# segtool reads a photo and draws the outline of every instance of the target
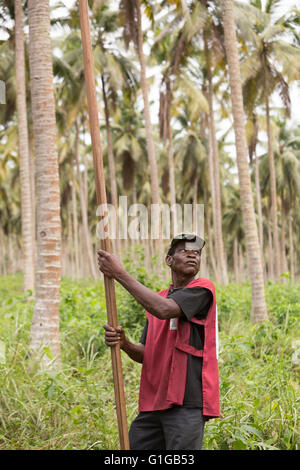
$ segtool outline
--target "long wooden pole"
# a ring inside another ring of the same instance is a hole
[[[87,97],[90,130],[92,143],[92,148],[95,178],[97,204],[103,207],[107,204],[101,142],[100,136],[94,70],[94,66],[91,43],[87,0],[79,0],[80,21],[81,27],[82,44],[84,63],[84,69]],[[111,348],[112,365],[118,426],[119,430],[120,448],[125,450],[129,450],[129,441],[126,414],[126,410],[122,370],[121,355],[119,346],[118,345]],[[115,290],[113,279],[104,276],[105,291],[108,323],[114,327],[118,326]],[[111,253],[111,245],[109,236],[101,240],[101,248]],[[108,224],[105,229],[108,233],[109,228]],[[107,211],[105,215],[108,218]]]

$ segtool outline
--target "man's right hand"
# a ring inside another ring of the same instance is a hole
[[[105,330],[105,342],[107,346],[111,347],[115,346],[119,344],[121,349],[123,348],[125,340],[125,334],[124,329],[120,326],[119,326],[115,328],[109,325],[102,325]]]

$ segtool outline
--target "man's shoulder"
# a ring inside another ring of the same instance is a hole
[[[206,278],[196,278],[183,288],[182,289],[197,287],[201,288],[205,288],[215,293],[215,287],[213,283],[213,282]],[[170,288],[165,288],[167,289],[161,289],[163,290],[157,292],[157,294],[162,296],[165,297],[167,296]]]
[[[212,281],[206,278],[197,278],[190,282],[187,287],[202,287],[210,290],[213,292],[215,292],[215,287]]]
[[[167,289],[164,289],[160,291],[157,292],[157,294],[162,296],[166,296],[169,290],[169,288],[165,288]]]

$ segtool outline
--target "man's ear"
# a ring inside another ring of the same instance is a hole
[[[170,267],[172,263],[172,257],[171,255],[167,255],[165,259],[166,264]]]

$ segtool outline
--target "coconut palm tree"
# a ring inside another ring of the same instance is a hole
[[[218,262],[221,279],[224,284],[228,284],[228,276],[224,248],[222,222],[221,193],[220,170],[218,144],[216,134],[214,102],[214,93],[213,80],[214,72],[218,71],[223,60],[224,54],[222,45],[223,37],[223,33],[220,24],[218,5],[214,2],[210,2],[207,0],[202,0],[202,4],[205,9],[206,15],[206,20],[203,29],[204,52],[205,62],[205,76],[207,83],[207,98],[209,106],[208,125],[210,141],[210,154],[213,178],[211,184],[212,200],[214,207],[214,226],[217,254],[218,252]]]
[[[0,39],[0,74],[1,80],[5,85],[5,105],[1,102],[0,109],[0,125],[7,127],[13,118],[14,117],[15,109],[16,98],[15,79],[14,68],[15,56],[13,44],[13,40],[9,38],[9,40]]]
[[[271,117],[270,100],[272,94],[275,90],[279,91],[288,116],[290,109],[290,102],[288,82],[299,77],[299,70],[298,49],[287,40],[283,39],[290,31],[294,17],[288,17],[284,16],[279,18],[274,21],[273,15],[278,5],[278,0],[269,0],[265,5],[265,12],[263,9],[262,2],[255,1],[251,1],[251,6],[247,5],[246,15],[252,17],[251,26],[251,33],[248,38],[247,56],[242,63],[242,67],[244,78],[253,80],[261,102],[264,101],[265,107],[268,142],[268,147],[271,199],[274,249],[276,253],[280,253],[280,248],[278,226],[277,194],[272,129],[270,122]],[[278,281],[280,274],[280,260],[278,256],[275,256],[275,277]]]
[[[243,219],[240,194],[239,188],[233,184],[228,187],[228,200],[226,205],[226,209],[224,215],[224,226],[228,235],[229,233],[229,238],[232,249],[233,256],[232,257],[234,277],[236,282],[241,282],[243,279],[243,273],[240,269],[241,265],[242,248],[245,237],[244,229],[243,224]]]
[[[1,245],[2,259],[1,266],[3,274],[12,273],[17,269],[22,269],[22,266],[18,266],[17,262],[19,254],[17,247],[17,237],[20,231],[21,224],[20,209],[19,178],[19,161],[15,150],[17,146],[17,135],[16,126],[10,126],[8,131],[6,130],[0,133],[0,143],[4,134],[6,138],[6,142],[0,145],[0,153],[1,157],[0,162],[0,222],[1,228],[0,232],[2,247]]]
[[[36,187],[37,209],[37,254],[36,277],[36,292],[34,313],[31,331],[30,345],[32,352],[40,352],[41,347],[48,347],[54,357],[59,357],[60,348],[59,333],[59,311],[61,264],[61,239],[60,198],[57,149],[56,144],[56,130],[55,109],[50,32],[50,12],[48,0],[29,0],[28,5],[29,29],[29,59],[34,141],[36,157]]]
[[[292,130],[287,130],[285,121],[281,121],[277,120],[277,124],[279,129],[277,144],[274,149],[276,165],[276,171],[278,186],[278,192],[281,202],[281,272],[283,273],[288,271],[286,252],[287,252],[286,229],[289,231],[290,271],[291,279],[294,280],[293,260],[294,248],[292,241],[293,237],[291,232],[292,228],[292,211],[295,206],[295,202],[300,194],[300,155],[298,147],[299,143]]]
[[[249,276],[251,284],[252,298],[252,317],[253,321],[260,321],[266,319],[267,313],[264,289],[263,269],[261,260],[258,233],[256,224],[252,191],[249,170],[247,147],[244,119],[244,114],[241,79],[236,36],[234,14],[234,5],[232,0],[222,0],[221,2],[224,25],[225,47],[228,64],[234,124],[234,128],[236,143],[236,154],[243,216],[245,231]]]
[[[188,6],[187,2],[175,2],[175,13],[181,20],[174,18],[174,22],[167,18],[166,32],[170,32],[170,23],[174,30],[174,39],[171,43],[170,64],[166,70],[164,79],[165,93],[161,93],[161,107],[160,116],[165,122],[161,127],[165,134],[170,124],[169,115],[173,89],[176,81],[175,77],[181,67],[186,72],[189,67],[188,58],[194,56],[203,72],[202,81],[208,85],[201,88],[205,91],[208,104],[208,117],[207,121],[209,133],[208,159],[210,167],[210,185],[213,209],[213,218],[214,234],[218,256],[219,278],[225,285],[228,281],[226,259],[223,240],[221,204],[222,197],[221,190],[219,157],[215,123],[213,79],[214,72],[218,72],[219,66],[224,56],[222,41],[222,32],[219,9],[215,2],[205,0],[200,2],[191,2]],[[160,32],[157,37],[155,46],[158,50],[158,57],[163,58],[161,42],[164,34]],[[199,46],[203,41],[205,54]],[[170,42],[170,37],[166,36],[166,44]]]
[[[100,65],[96,59],[95,64],[96,70],[98,69],[101,76],[102,94],[104,106],[105,124],[107,139],[107,147],[108,163],[110,178],[111,195],[112,203],[116,211],[118,210],[118,196],[115,158],[113,148],[113,144],[111,126],[111,113],[115,111],[118,102],[117,98],[123,88],[133,91],[137,89],[137,82],[132,65],[129,61],[119,53],[113,51],[109,51],[103,44],[103,40],[99,37],[100,50],[95,49],[95,54],[99,53]],[[119,255],[121,249],[119,236],[118,223],[118,219],[116,222],[116,250]]]
[[[58,127],[61,135],[68,136],[67,143],[64,150],[67,154],[67,158],[63,159],[63,152],[60,152],[60,162],[68,163],[71,157],[72,175],[72,183],[70,197],[72,194],[73,220],[75,227],[77,224],[77,214],[75,213],[76,201],[76,192],[79,197],[84,245],[87,270],[94,280],[98,278],[97,270],[95,264],[95,259],[90,228],[88,221],[87,190],[87,181],[86,177],[82,178],[81,164],[80,139],[81,130],[80,126],[84,121],[84,117],[86,106],[86,98],[84,84],[84,75],[81,51],[81,43],[79,35],[76,31],[65,37],[61,43],[62,57],[55,56],[53,60],[55,76],[60,79],[59,83],[56,88],[57,109]],[[86,175],[87,169],[87,162],[85,159],[84,164],[84,175]],[[78,265],[78,253],[75,252],[76,267]],[[72,153],[68,152],[72,146]],[[77,237],[75,233],[75,242]]]
[[[16,64],[16,98],[18,122],[19,149],[20,165],[20,178],[22,217],[22,233],[23,255],[24,277],[24,291],[30,290],[34,291],[34,249],[35,231],[33,225],[34,220],[31,193],[32,193],[30,170],[30,159],[28,135],[27,110],[26,99],[26,75],[25,64],[23,10],[21,0],[15,0],[15,42]]]
[[[120,4],[120,9],[123,14],[125,19],[124,24],[124,35],[125,43],[128,47],[130,41],[133,41],[137,51],[139,59],[141,76],[140,79],[144,105],[145,126],[146,130],[147,153],[149,161],[150,179],[151,184],[152,200],[152,204],[160,204],[160,199],[158,179],[158,172],[157,163],[151,118],[150,110],[148,86],[146,75],[146,63],[143,48],[142,14],[141,4],[141,0],[122,0]]]
[[[259,102],[258,91],[256,85],[256,81],[250,78],[243,82],[243,97],[244,107],[247,114],[246,131],[250,165],[254,165],[255,195],[256,193],[256,207],[258,219],[258,227],[260,247],[261,249],[262,264],[264,267],[264,247],[263,224],[262,201],[261,191],[260,172],[260,162],[257,154],[258,136],[259,130],[261,123],[261,116],[258,116],[257,111],[261,103]]]
[[[146,152],[146,141],[145,128],[142,120],[142,116],[136,110],[135,105],[136,95],[133,90],[123,89],[122,97],[118,102],[117,110],[114,116],[114,123],[112,126],[112,133],[114,153],[117,157],[118,161],[119,170],[122,176],[122,182],[123,190],[128,194],[132,191],[132,202],[137,203],[137,194],[133,192],[136,187],[136,180],[141,174],[146,162],[144,157]]]
[[[200,123],[202,114],[208,112],[208,107],[206,99],[202,92],[192,80],[183,64],[186,60],[188,56],[188,52],[186,48],[173,46],[175,49],[171,55],[174,56],[163,73],[161,84],[160,97],[159,119],[160,129],[160,136],[165,143],[168,138],[168,150],[167,148],[168,160],[169,190],[170,192],[169,201],[174,208],[180,192],[176,187],[174,151],[173,136],[173,125],[176,121],[182,125],[184,123],[183,127],[187,127],[187,121],[183,118],[180,123],[179,109],[186,106],[189,110],[190,114],[190,118],[195,128]],[[177,232],[175,210],[173,214],[174,220],[174,232]],[[184,36],[181,30],[179,44]],[[195,133],[200,134],[200,128]],[[193,157],[191,154],[191,168]],[[172,81],[169,79],[172,75]]]
[[[199,234],[204,234],[205,228],[205,218],[208,224],[210,215],[209,211],[207,181],[209,178],[207,155],[207,140],[203,137],[199,123],[204,112],[199,105],[199,99],[197,99],[197,93],[199,90],[191,88],[187,85],[189,92],[185,97],[181,96],[174,100],[174,106],[176,110],[176,122],[180,123],[181,129],[174,133],[174,159],[176,167],[178,180],[181,183],[177,185],[177,193],[178,201],[183,201],[194,205],[193,222],[193,230],[197,230]],[[211,243],[208,243],[208,255],[205,247],[201,267],[201,276],[207,276],[207,262],[210,262],[214,273],[215,279],[218,280],[218,272],[216,269],[215,260]],[[203,225],[198,226],[196,207],[200,203],[204,204],[204,216]],[[203,96],[203,101],[207,104]]]
[[[95,71],[99,74],[100,80],[97,80],[99,95],[102,91],[104,109],[105,125],[103,129],[106,133],[106,149],[104,146],[104,154],[108,156],[109,185],[111,201],[117,212],[118,196],[116,165],[115,156],[113,150],[111,129],[112,125],[111,114],[116,106],[117,99],[122,87],[137,88],[137,82],[134,69],[131,62],[122,54],[122,50],[109,40],[112,35],[115,41],[118,25],[117,18],[118,12],[110,10],[107,2],[90,2],[91,14],[91,23]],[[74,16],[77,10],[77,5],[70,12],[68,24],[73,30],[62,42],[63,57],[55,57],[55,71],[63,80],[60,86],[60,101],[65,104],[61,107],[65,115],[64,122],[73,127],[78,114],[83,114],[82,107],[85,101],[85,92],[83,76],[83,66],[81,52],[81,43],[80,39],[78,17],[74,28]],[[115,244],[113,240],[113,246],[118,254],[120,251],[120,245],[118,235]],[[66,95],[66,85],[71,90]],[[118,226],[115,231],[118,233]]]
[[[114,44],[109,43],[108,38],[110,34],[116,34],[118,27],[118,11],[111,11],[108,7],[108,2],[100,3],[94,2],[92,9],[92,22],[97,32],[97,36],[94,52],[94,59],[95,69],[99,74],[101,78],[102,98],[103,98],[107,146],[108,166],[110,178],[110,184],[111,202],[117,212],[118,208],[118,193],[116,171],[116,164],[113,149],[111,127],[111,113],[115,110],[118,93],[125,87],[137,89],[137,81],[132,63],[122,53]],[[116,221],[116,239],[112,245],[119,255],[121,247],[119,238],[118,219]]]

